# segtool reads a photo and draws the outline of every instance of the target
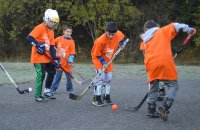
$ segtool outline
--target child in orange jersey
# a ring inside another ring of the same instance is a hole
[[[70,26],[66,26],[63,31],[64,36],[60,36],[55,39],[55,44],[59,52],[56,54],[60,57],[61,63],[62,68],[66,70],[69,74],[72,70],[72,65],[75,53],[75,43],[71,36],[72,32],[72,27]],[[61,80],[62,75],[63,71],[62,69],[57,69],[56,72],[56,76],[55,74],[54,79],[51,88],[51,92],[52,94],[55,93],[58,87]],[[71,92],[73,92],[73,85],[71,79],[67,73],[65,73],[65,75],[67,79],[66,87],[66,91]]]
[[[50,88],[54,77],[55,71],[55,67],[58,68],[60,67],[60,62],[58,57],[56,57],[56,51],[54,47],[55,43],[54,42],[54,32],[53,30],[55,29],[59,22],[59,18],[58,14],[56,10],[48,9],[47,9],[44,14],[44,22],[35,27],[27,37],[27,38],[31,43],[33,46],[32,45],[31,63],[35,65],[34,66],[36,71],[36,75],[35,94],[35,101],[40,102],[46,102],[42,95],[42,89],[43,81],[45,78],[45,72],[47,72],[47,76],[45,84],[44,95],[45,97],[49,97],[53,98],[49,94]],[[51,63],[51,59],[47,56],[51,56],[51,57],[55,62],[56,63]]]
[[[159,91],[157,99],[157,101],[163,101],[164,100],[165,92],[165,87],[164,83],[160,81],[159,84]],[[143,53],[144,57],[145,55],[144,45],[145,45],[143,41],[140,45],[140,49]],[[140,35],[140,36],[143,40],[142,35]]]
[[[112,77],[112,67],[113,69],[112,62],[108,67],[106,63],[109,62],[118,48],[119,45],[123,45],[124,43],[124,34],[120,31],[117,30],[117,24],[114,22],[108,22],[106,26],[106,30],[104,34],[99,37],[94,41],[94,45],[91,52],[92,60],[97,73],[101,71],[104,65],[105,69],[106,68],[105,72],[101,75],[95,85],[94,90],[93,104],[96,106],[103,106],[107,103],[108,104],[112,104],[110,97],[110,84]]]
[[[148,77],[148,82],[150,83],[150,87],[149,94],[147,99],[148,105],[148,113],[147,115],[151,117],[157,117],[156,106],[156,101],[158,94],[159,81],[161,81],[166,85],[168,89],[166,93],[163,105],[159,107],[158,108],[161,118],[166,121],[168,116],[169,110],[171,108],[173,101],[174,103],[175,96],[179,87],[177,80],[177,72],[176,67],[172,53],[171,46],[171,42],[174,38],[179,32],[181,30],[186,33],[190,34],[197,31],[193,28],[190,28],[188,25],[179,23],[172,23],[161,28],[160,27],[155,21],[151,20],[145,23],[143,29],[144,27],[144,34],[143,38],[145,53],[144,55],[145,59],[144,61]]]

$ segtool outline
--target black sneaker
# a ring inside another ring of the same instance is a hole
[[[101,107],[101,106],[105,106],[106,104],[101,100],[101,96],[94,96],[93,99],[93,105]]]
[[[38,102],[45,103],[49,101],[46,100],[41,96],[38,97],[35,97],[35,101]]]
[[[56,98],[53,93],[47,92],[45,94],[44,92],[44,97],[47,98],[52,99],[56,99]]]
[[[112,105],[113,104],[110,98],[110,95],[106,94],[107,95],[103,96],[103,101],[104,103]]]
[[[168,119],[168,116],[169,112],[167,109],[166,111],[164,106],[159,106],[158,109],[160,114],[160,118],[165,121],[169,120]]]
[[[159,113],[156,111],[152,112],[148,112],[147,115],[147,116],[152,118],[156,118],[160,117]]]
[[[147,116],[153,118],[158,118],[159,116],[158,112],[156,110],[156,103],[148,103],[148,105]]]

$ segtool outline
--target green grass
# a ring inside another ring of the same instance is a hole
[[[8,72],[16,83],[20,83],[33,82],[35,81],[35,70],[33,65],[29,63],[18,63],[2,62],[2,63],[4,67]],[[138,77],[147,78],[145,70],[144,65],[136,64],[114,64],[114,66],[113,77],[117,77],[118,78],[123,77],[136,78]],[[191,79],[195,78],[196,79],[200,79],[200,66],[195,66],[179,65],[181,66],[177,66],[177,68],[179,75],[180,78]],[[87,77],[96,76],[94,68],[92,64],[74,64],[74,68],[80,72],[82,74]],[[12,83],[10,81],[6,75],[1,69],[0,72],[0,85],[8,84]],[[81,78],[75,73],[72,74],[77,78]],[[63,79],[65,78],[63,75]]]

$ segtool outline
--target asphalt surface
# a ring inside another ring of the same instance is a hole
[[[146,115],[147,105],[146,101],[138,112],[128,112],[124,110],[125,105],[136,106],[142,99],[148,90],[144,78],[113,78],[112,83],[112,93],[111,97],[113,102],[119,106],[118,111],[112,111],[111,106],[97,107],[92,105],[92,89],[81,101],[76,101],[69,99],[65,89],[65,82],[62,81],[56,95],[57,99],[55,100],[49,100],[48,103],[38,103],[33,101],[34,91],[28,94],[19,95],[12,84],[0,86],[0,130],[200,130],[200,80],[196,79],[180,79],[179,82],[180,87],[175,102],[170,110],[169,118],[167,122],[165,122],[158,118],[148,118]],[[86,86],[82,86],[74,84],[75,93],[80,94]],[[24,84],[17,84],[22,89],[32,87],[34,88],[34,83],[28,83]]]

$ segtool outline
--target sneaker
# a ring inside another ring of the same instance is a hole
[[[147,116],[153,118],[158,118],[159,116],[159,114],[156,110],[156,104],[154,103],[148,103],[148,105]]]
[[[75,93],[72,91],[67,91],[67,93],[68,95],[72,93],[73,94]]]
[[[52,99],[56,99],[56,97],[54,96],[55,95],[49,92],[46,93],[44,93],[44,97],[47,98]]]
[[[35,97],[35,101],[38,102],[45,103],[49,101],[46,100],[41,96],[38,97]]]
[[[101,107],[101,106],[105,106],[106,104],[101,100],[101,96],[94,96],[93,99],[93,105]]]
[[[152,112],[148,112],[147,115],[147,116],[152,118],[156,118],[160,117],[159,113],[156,111]]]
[[[167,121],[168,120],[168,116],[169,112],[170,111],[166,110],[164,106],[159,106],[158,109],[160,114],[160,118],[165,121]]]
[[[44,93],[47,93],[51,91],[49,88],[44,88]]]
[[[112,105],[113,104],[110,98],[110,95],[107,94],[103,96],[103,101],[104,103]]]

